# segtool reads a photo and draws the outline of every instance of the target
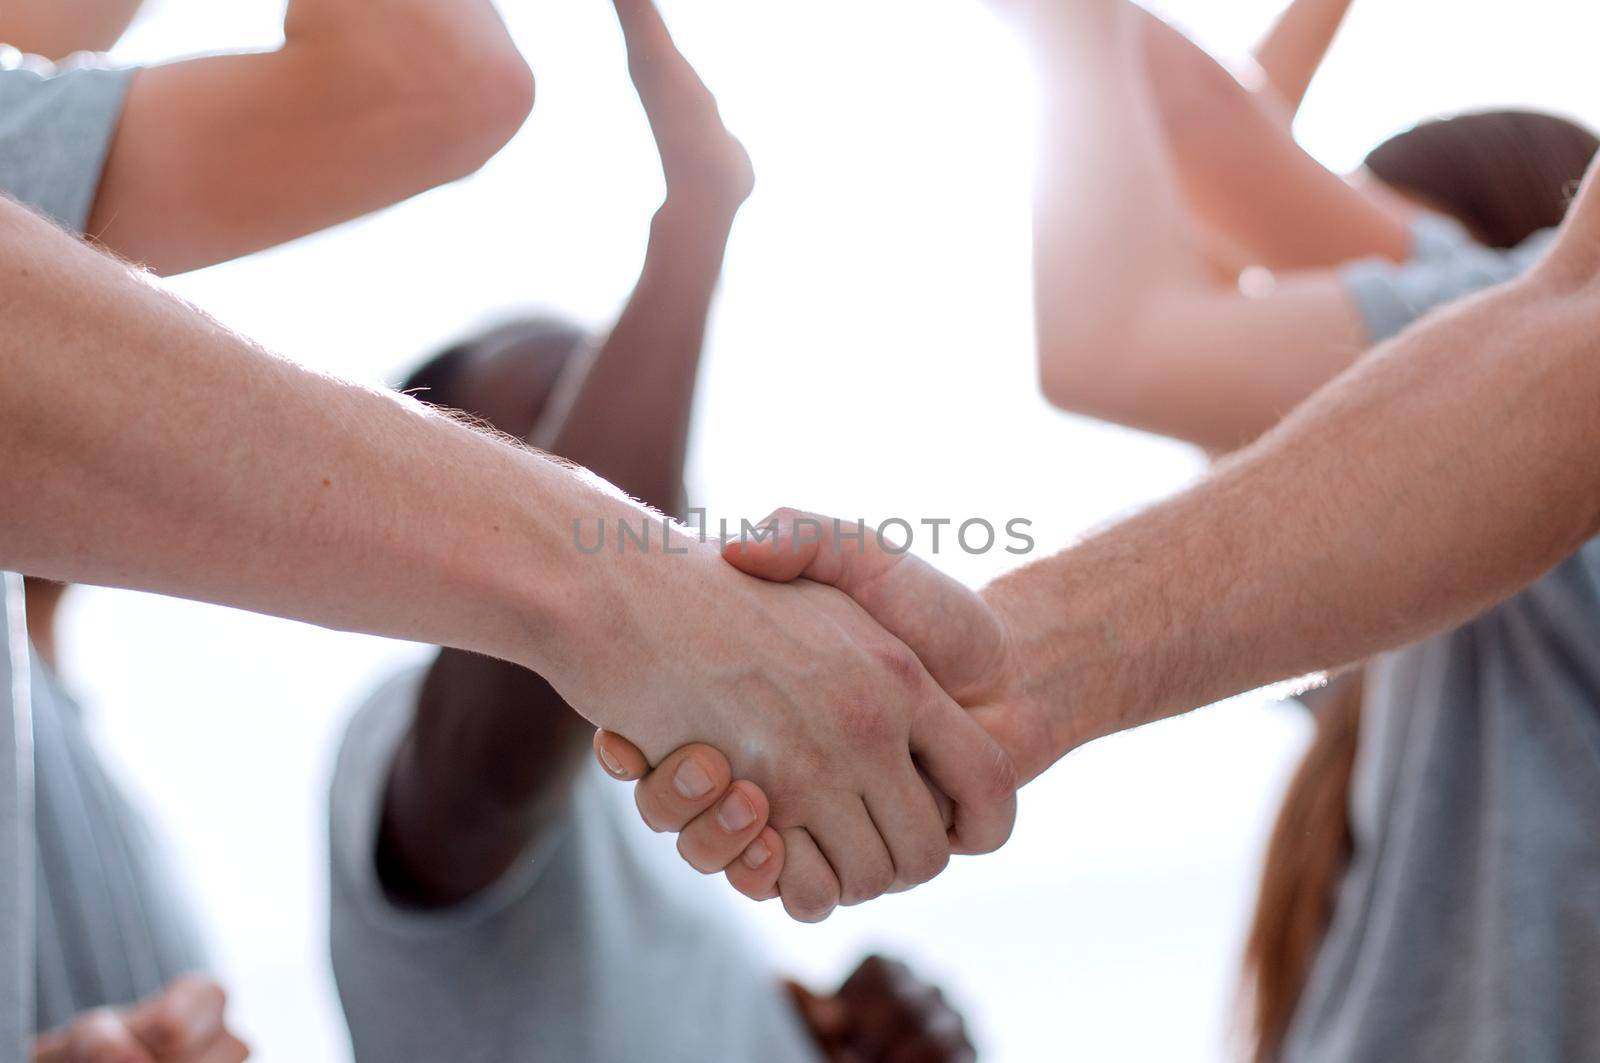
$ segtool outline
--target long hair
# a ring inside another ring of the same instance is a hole
[[[1354,849],[1348,815],[1350,781],[1356,757],[1363,697],[1360,672],[1342,678],[1310,700],[1317,719],[1314,741],[1292,779],[1268,843],[1256,908],[1245,946],[1243,989],[1255,1063],[1269,1063],[1278,1055],[1333,912],[1337,887]],[[1382,143],[1369,154],[1366,164],[1375,177],[1461,222],[1482,244],[1502,248],[1514,247],[1536,232],[1559,224],[1600,142],[1592,133],[1562,118],[1527,112],[1497,110],[1425,122]]]

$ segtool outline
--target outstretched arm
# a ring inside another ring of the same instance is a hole
[[[752,182],[749,159],[721,122],[714,99],[675,47],[651,0],[616,0],[633,75],[663,162],[667,196],[651,228],[643,272],[607,339],[567,371],[561,394],[534,433],[533,442],[598,474],[647,504],[681,518],[685,452],[702,343],[730,228]],[[425,680],[415,720],[392,766],[378,859],[389,890],[418,904],[450,904],[474,894],[499,877],[541,830],[543,813],[565,791],[592,730],[543,678],[516,665],[460,651],[443,650]],[[724,798],[723,813],[683,839],[682,850],[694,864],[707,843],[738,854],[763,829],[768,808],[761,793],[742,783],[736,794]],[[688,799],[728,783],[726,762],[717,757],[682,777]]]
[[[823,849],[834,896],[869,897],[897,880],[923,880],[940,870],[951,846],[994,848],[1010,832],[1014,775],[1004,754],[935,686],[910,652],[834,591],[814,585],[772,587],[730,571],[711,548],[676,534],[667,553],[661,521],[651,518],[651,548],[616,549],[621,521],[638,532],[648,513],[538,454],[487,437],[406,399],[315,374],[261,351],[11,203],[0,206],[0,465],[0,567],[63,580],[135,588],[226,604],[336,627],[474,650],[534,669],[586,716],[635,738],[653,759],[694,740],[737,752],[735,767],[772,795],[775,823],[808,827]],[[960,806],[955,839],[948,837],[912,763],[912,755]],[[585,553],[577,532],[604,525],[616,552]]]
[[[1254,50],[1254,57],[1290,118],[1297,112],[1351,5],[1351,0],[1292,0]]]
[[[291,0],[285,16],[283,45],[270,52],[189,59],[139,71],[133,78],[87,231],[108,248],[159,273],[172,274],[231,259],[332,226],[468,174],[492,156],[519,128],[532,105],[533,79],[490,0]]]

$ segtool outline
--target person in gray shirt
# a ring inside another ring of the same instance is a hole
[[[917,1060],[946,1063],[973,1058],[960,1018],[934,989],[893,961],[871,956],[834,993],[819,997],[784,979],[709,896],[698,876],[652,865],[640,847],[642,828],[586,757],[590,728],[541,677],[511,664],[445,649],[428,666],[403,673],[381,686],[355,715],[343,741],[331,790],[331,947],[338,986],[358,1060],[630,1063],[635,1060]],[[632,75],[662,158],[667,195],[652,224],[642,275],[613,329],[599,343],[573,324],[546,317],[517,320],[464,341],[422,364],[400,387],[432,403],[459,410],[580,464],[669,513],[683,514],[683,464],[702,338],[731,226],[752,185],[751,162],[721,122],[711,95],[672,41],[652,3],[618,3]],[[716,844],[738,852],[763,831],[759,791],[743,783],[723,797]],[[690,771],[682,785],[710,790],[728,783]]]

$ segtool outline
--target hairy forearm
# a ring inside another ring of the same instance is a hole
[[[1594,340],[1600,293],[1585,285],[1552,284],[1543,274],[1461,304],[1377,351],[1196,488],[1053,558],[1002,579],[985,592],[1013,631],[1025,687],[1053,722],[1056,756],[1085,741],[1265,684],[1360,659],[1459,623],[1527,584],[1600,531],[1599,363]]]
[[[1351,0],[1293,0],[1276,21],[1253,53],[1276,94],[1287,107],[1291,116],[1298,110],[1310,85],[1322,63],[1349,8]]]
[[[528,664],[571,669],[563,632],[577,619],[572,574],[583,568],[586,594],[602,594],[607,583],[601,565],[578,565],[569,535],[573,518],[631,508],[591,489],[544,458],[486,437],[406,399],[318,375],[263,352],[12,204],[0,204],[0,299],[7,325],[0,347],[0,451],[8,471],[0,490],[0,566],[66,580],[143,589],[237,606],[336,627],[468,648]]]
[[[133,79],[88,228],[107,247],[164,275],[193,269],[269,247],[367,213],[468,174],[493,155],[520,126],[532,104],[532,77],[489,0],[392,0],[357,5],[346,0],[293,0],[286,14],[283,46],[270,52],[191,59],[143,70]]]

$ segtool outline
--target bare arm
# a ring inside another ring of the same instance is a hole
[[[721,124],[713,98],[674,45],[650,0],[617,0],[634,76],[664,162],[667,196],[652,225],[643,272],[615,326],[586,362],[570,367],[566,395],[543,420],[534,442],[594,471],[651,506],[681,516],[685,451],[703,338],[729,231],[751,182],[748,158]],[[459,651],[443,650],[425,682],[415,722],[398,755],[390,779],[379,859],[391,890],[425,904],[451,904],[475,893],[501,876],[544,825],[543,813],[565,790],[592,730],[545,680],[515,665]]]
[[[1286,108],[1289,116],[1297,112],[1349,9],[1352,0],[1292,0],[1254,51],[1254,55],[1275,94]]]
[[[283,46],[271,52],[189,59],[141,71],[134,77],[87,230],[107,247],[162,274],[182,272],[260,250],[365,214],[471,172],[495,153],[520,126],[532,104],[533,80],[489,0],[291,0],[285,17]]]
[[[1024,691],[1045,706],[1061,753],[1085,741],[1279,679],[1352,662],[1461,622],[1535,579],[1600,531],[1600,424],[1593,412],[1600,395],[1600,366],[1592,338],[1600,318],[1600,289],[1552,289],[1541,278],[1478,297],[1387,345],[1199,487],[1066,553],[1000,581],[987,595],[1016,636]]]
[[[1400,211],[1393,200],[1378,198],[1331,171],[1301,148],[1279,103],[1266,93],[1250,91],[1219,63],[1173,27],[1144,13],[1146,68],[1165,143],[1189,207],[1204,224],[1246,253],[1249,263],[1278,271],[1324,269],[1358,258],[1379,256],[1402,262],[1411,253],[1410,212]]]
[[[1253,298],[1216,282],[1204,256],[1164,144],[1141,59],[1144,14],[1130,5],[1099,0],[1037,6],[1027,28],[1040,57],[1046,93],[1035,216],[1036,316],[1041,380],[1046,396],[1064,408],[1226,450],[1255,437],[1354,358],[1365,347],[1363,327],[1338,278],[1330,273],[1283,277],[1271,295]]]
[[[957,845],[994,848],[1010,830],[1014,776],[1004,755],[930,680],[909,651],[828,587],[775,588],[731,573],[712,547],[677,537],[668,555],[656,527],[655,548],[583,553],[573,539],[577,521],[616,523],[645,513],[535,454],[486,437],[405,399],[324,377],[267,355],[13,204],[0,205],[0,465],[0,566],[51,578],[157,591],[339,627],[483,652],[537,671],[589,718],[629,734],[653,759],[693,740],[740,751],[735,767],[773,795],[773,816],[818,838],[818,893],[855,898],[938,873],[952,844],[911,762],[911,753],[959,804]]]
[[[58,60],[76,51],[105,51],[116,43],[140,7],[142,0],[15,0],[0,11],[0,44],[7,44],[27,54]]]

